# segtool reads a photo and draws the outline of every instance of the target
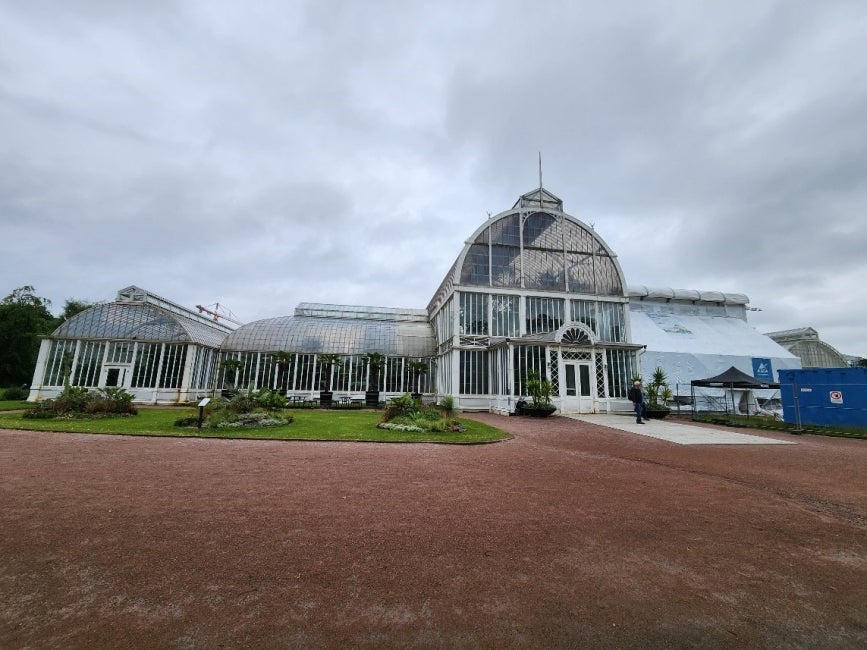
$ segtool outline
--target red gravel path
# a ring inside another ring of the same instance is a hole
[[[682,647],[851,648],[867,646],[867,441],[776,434],[799,443],[795,446],[681,446],[562,418],[534,419],[473,416],[513,432],[516,438],[496,445],[470,446],[187,440],[0,431],[0,648],[159,647],[163,648],[374,647]]]

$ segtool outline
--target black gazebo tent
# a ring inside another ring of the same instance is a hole
[[[733,389],[740,389],[750,390],[759,389],[779,389],[781,384],[774,382],[765,382],[755,378],[743,372],[732,366],[727,370],[716,376],[704,379],[691,380],[691,388],[693,404],[695,406],[695,387],[711,387],[727,389],[732,391],[733,413],[735,410]]]

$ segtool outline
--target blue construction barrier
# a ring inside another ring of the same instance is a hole
[[[844,426],[867,427],[867,368],[811,368],[778,370],[784,422],[800,425],[809,424],[820,426]]]

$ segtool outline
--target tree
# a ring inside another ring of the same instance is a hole
[[[60,315],[60,319],[64,322],[70,318],[84,311],[93,305],[93,303],[72,298],[65,301],[63,310]]]
[[[16,289],[0,302],[0,386],[17,386],[23,384],[29,384],[32,379],[40,344],[40,335],[50,334],[58,323],[49,310],[50,300],[36,296],[34,286],[25,285]]]

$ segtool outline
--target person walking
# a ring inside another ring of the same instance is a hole
[[[636,424],[644,424],[643,419],[646,413],[646,405],[644,393],[642,388],[642,384],[640,380],[636,380],[628,392],[628,397],[633,403],[636,416]]]

